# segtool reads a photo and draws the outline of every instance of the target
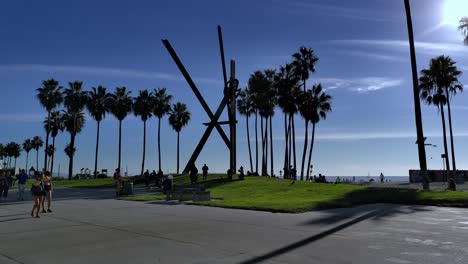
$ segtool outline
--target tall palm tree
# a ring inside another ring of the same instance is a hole
[[[246,117],[246,121],[247,139],[249,155],[250,165],[250,172],[253,172],[253,166],[251,148],[250,138],[249,121],[249,117],[255,112],[253,108],[253,106],[251,100],[248,95],[247,88],[239,94],[239,99],[237,99],[237,106],[239,114],[244,116]]]
[[[301,103],[300,108],[301,112],[305,112],[305,114],[308,118],[312,124],[312,135],[307,168],[306,176],[307,180],[309,177],[311,161],[312,157],[312,153],[314,145],[315,133],[316,124],[322,119],[326,119],[327,112],[331,112],[331,101],[332,97],[328,94],[324,92],[321,84],[313,86],[311,90],[307,90],[303,95],[301,99]]]
[[[143,91],[139,91],[139,95],[135,99],[135,100],[133,104],[133,111],[135,116],[140,116],[142,121],[143,121],[144,127],[143,132],[143,154],[142,161],[141,174],[139,175],[143,176],[145,163],[146,145],[146,122],[150,117],[151,119],[153,108],[153,97],[152,93],[147,90],[141,90]]]
[[[172,108],[169,113],[169,123],[172,127],[177,133],[177,174],[179,174],[179,154],[180,136],[180,132],[183,127],[187,125],[190,120],[191,114],[188,110],[186,104],[180,103],[182,102],[178,102],[172,106]]]
[[[118,119],[119,123],[119,140],[118,163],[118,168],[121,169],[121,128],[122,122],[126,117],[132,110],[133,101],[131,95],[130,97],[131,91],[126,91],[126,87],[116,87],[116,88],[113,94],[111,94],[110,105],[110,112]]]
[[[158,119],[158,168],[160,172],[161,170],[161,155],[160,138],[160,134],[161,120],[164,115],[168,114],[171,108],[171,107],[170,103],[173,97],[173,96],[166,93],[166,88],[157,88],[159,89],[154,89],[154,97],[153,95],[154,102],[153,113]]]
[[[459,30],[463,33],[465,37],[464,41],[465,45],[468,45],[468,17],[463,17],[460,21]]]
[[[83,90],[81,81],[69,82],[69,88],[64,90],[64,103],[66,110],[63,114],[64,124],[65,129],[70,133],[70,149],[75,149],[75,139],[77,134],[81,132],[82,128],[84,127],[85,119],[83,111],[87,101],[87,93]],[[74,150],[69,157],[69,179],[71,179],[73,175],[73,170]]]
[[[43,145],[43,141],[39,136],[35,136],[32,140],[32,146],[36,151],[36,171],[40,171],[38,163],[38,154],[39,150]]]
[[[299,88],[299,78],[294,73],[294,69],[292,64],[287,64],[280,67],[278,72],[275,77],[275,84],[278,95],[278,105],[284,114],[285,147],[284,166],[284,172],[285,178],[288,177],[288,173],[290,165],[290,157],[289,153],[292,147],[289,143],[291,135],[291,131],[292,119],[295,114],[298,110],[296,102],[296,99],[301,91]]]
[[[25,170],[28,171],[28,167],[29,153],[32,150],[33,146],[32,141],[30,139],[26,139],[23,143],[22,145],[23,149],[26,153],[27,154],[26,159],[26,165]]]
[[[416,126],[419,160],[421,174],[423,175],[423,189],[428,190],[429,188],[429,180],[427,170],[426,155],[424,141],[424,137],[422,121],[421,110],[419,98],[418,74],[415,49],[413,31],[411,12],[410,4],[409,0],[404,0],[407,21],[407,25],[408,31],[411,62],[412,73],[413,87],[413,95],[415,110],[415,122]]]
[[[420,83],[421,95],[422,99],[427,103],[436,105],[441,112],[442,122],[443,122],[444,146],[446,157],[446,164],[448,164],[448,156],[445,132],[445,124],[444,105],[447,105],[448,111],[451,146],[452,162],[453,170],[456,171],[456,166],[454,150],[453,135],[450,104],[450,95],[454,95],[458,91],[462,91],[463,87],[458,80],[458,77],[461,76],[461,72],[456,68],[455,63],[450,57],[440,56],[431,60],[429,68],[421,71]],[[447,170],[451,170],[447,165]]]
[[[269,129],[270,151],[270,176],[274,177],[274,157],[272,128],[272,120],[275,113],[275,108],[277,104],[277,96],[278,92],[275,85],[274,81],[277,70],[271,69],[265,71],[265,75],[268,81],[268,88],[266,92],[266,96],[267,100],[266,100],[268,116],[269,124]]]
[[[61,90],[62,88],[57,81],[53,79],[50,79],[42,82],[42,87],[35,89],[38,93],[37,96],[42,106],[47,110],[48,114],[47,120],[50,120],[51,111],[63,102],[61,101],[63,100]],[[46,141],[45,143],[47,147],[48,145],[50,129],[50,124],[48,124],[46,128]],[[47,148],[45,148],[44,161],[44,167],[47,171]]]
[[[19,156],[20,156],[21,150],[21,146],[15,142],[9,142],[11,143],[6,144],[4,148],[5,152],[9,159],[8,163],[8,167],[11,168],[12,168],[11,163],[11,159],[14,158],[14,166],[12,167],[16,168],[16,161]]]
[[[299,52],[292,54],[293,59],[293,63],[294,69],[296,76],[302,80],[303,87],[303,91],[306,92],[306,82],[309,77],[309,72],[313,73],[316,71],[315,66],[319,59],[315,55],[312,49],[302,46],[299,48]],[[295,138],[293,138],[294,158],[294,166],[297,170],[296,163]],[[295,137],[294,129],[293,125],[293,137]],[[292,121],[294,125],[294,119],[294,117]],[[300,174],[303,176],[303,173]]]
[[[102,86],[94,87],[88,94],[88,98],[86,106],[91,116],[97,123],[96,143],[95,154],[94,173],[94,177],[97,177],[98,171],[97,172],[98,162],[99,139],[100,133],[100,122],[104,119],[106,114],[109,110],[110,104],[110,94],[106,92],[106,88]]]
[[[52,153],[50,164],[50,172],[52,176],[53,174],[54,162],[55,150],[55,140],[59,132],[61,132],[65,129],[64,125],[64,121],[62,113],[59,111],[53,111],[52,113],[51,111],[50,122],[50,132],[52,139],[52,147],[54,150],[54,152],[50,152]],[[44,126],[47,126],[48,121],[44,121]]]

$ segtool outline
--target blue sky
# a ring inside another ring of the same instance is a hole
[[[326,120],[318,124],[313,158],[314,172],[329,175],[378,175],[381,171],[386,175],[408,175],[408,169],[418,167],[409,54],[403,1],[397,0],[306,0],[218,1],[122,1],[28,1],[3,1],[0,5],[0,33],[3,37],[0,43],[0,75],[2,96],[0,142],[22,141],[37,135],[46,138],[41,124],[46,114],[35,97],[35,91],[44,79],[55,78],[65,87],[69,81],[82,80],[86,90],[102,84],[112,91],[118,86],[126,86],[136,96],[139,90],[166,87],[176,101],[186,102],[193,115],[190,123],[181,133],[181,163],[185,164],[206,128],[200,123],[207,122],[208,118],[162,44],[161,39],[169,39],[212,109],[218,106],[222,93],[222,76],[217,42],[216,25],[222,25],[227,59],[236,59],[238,79],[244,88],[250,74],[257,69],[274,68],[291,60],[291,55],[302,45],[312,48],[320,59],[316,71],[308,81],[308,86],[320,82],[333,97],[333,111]],[[468,73],[468,47],[462,45],[462,37],[453,24],[456,10],[468,10],[461,0],[412,0],[412,4],[418,66],[419,71],[428,65],[430,58],[443,54],[451,56],[462,70]],[[122,164],[128,167],[129,174],[138,173],[141,165],[143,124],[139,119],[129,116],[123,123],[123,149]],[[460,93],[452,100],[457,162],[459,169],[468,168],[468,124],[465,120],[468,109],[468,96]],[[435,108],[422,105],[424,129],[429,141],[438,147],[426,149],[430,169],[441,169],[442,135],[440,116]],[[114,169],[117,164],[118,122],[110,114],[101,125],[100,168]],[[84,130],[77,138],[75,169],[93,168],[96,123],[88,117]],[[200,166],[206,162],[213,172],[225,172],[228,167],[228,151],[215,131],[196,163]],[[163,171],[175,172],[176,165],[176,135],[164,118],[162,130]],[[277,110],[274,125],[275,170],[277,175],[282,165],[283,136],[281,113]],[[156,118],[148,122],[147,163],[151,170],[157,167],[156,144]],[[248,157],[245,121],[241,116],[238,131],[238,153],[240,165],[248,169]],[[68,160],[62,149],[69,141],[69,133],[62,133],[57,138],[56,165],[60,164],[62,173],[67,170]],[[297,150],[300,158],[304,134],[304,123],[297,117]],[[21,167],[26,163],[24,154],[18,161]],[[462,76],[461,82],[468,85],[468,77]]]

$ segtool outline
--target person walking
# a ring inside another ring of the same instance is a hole
[[[120,172],[120,168],[117,168],[114,173],[113,177],[114,183],[116,190],[116,197],[119,197],[120,191],[121,177]]]
[[[380,175],[380,182],[383,183],[384,181],[384,176],[382,172]]]
[[[149,186],[150,178],[150,174],[148,168],[144,173],[145,186],[147,187]]]
[[[205,163],[203,167],[202,166],[203,176],[203,180],[206,181],[207,179],[208,171],[209,169]]]
[[[47,170],[44,174],[43,179],[44,190],[43,195],[45,197],[43,197],[41,202],[42,206],[42,213],[46,213],[45,207],[44,205],[46,198],[48,207],[47,212],[51,213],[53,211],[49,208],[51,208],[51,204],[52,186],[52,177],[51,179],[50,174]]]
[[[42,173],[41,173],[37,171],[35,173],[35,179],[32,184],[31,191],[33,196],[34,204],[33,208],[31,212],[31,216],[36,218],[40,218],[39,213],[40,208],[43,197],[44,189],[44,185],[42,181]]]
[[[242,165],[239,170],[238,170],[240,174],[239,173],[239,178],[240,180],[244,180],[244,175],[245,177],[244,173],[244,169]]]
[[[4,172],[1,172],[0,175],[0,201],[5,200],[8,194],[8,190],[9,188],[7,178]]]
[[[198,170],[195,164],[193,164],[191,169],[190,170],[189,174],[190,174],[191,185],[192,184],[193,184],[197,183],[198,177],[197,172],[198,174]]]
[[[18,184],[18,200],[24,200],[24,193],[26,182],[28,178],[28,175],[26,174],[24,169],[22,169],[20,174],[19,174],[17,178]]]

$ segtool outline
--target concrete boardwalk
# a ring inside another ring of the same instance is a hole
[[[147,203],[121,201],[109,199],[113,190],[61,189],[54,194],[59,198],[53,205],[54,213],[42,214],[40,219],[30,218],[31,202],[0,202],[0,263],[17,264],[50,263],[77,263],[229,263],[402,263],[468,263],[468,210],[419,206],[371,205],[348,209],[340,209],[300,214],[285,214],[203,207],[161,202]]]

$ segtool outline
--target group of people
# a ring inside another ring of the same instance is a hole
[[[28,175],[26,174],[24,168],[18,175],[14,176],[12,174],[10,171],[2,171],[0,174],[0,201],[5,200],[8,198],[9,189],[13,187],[17,181],[18,183],[18,200],[24,200],[24,190],[26,182],[28,178]]]
[[[149,170],[146,170],[144,174],[143,174],[145,182],[146,187],[148,187],[154,179],[154,186],[161,186],[163,182],[164,175],[162,170],[158,170],[158,173],[154,172],[156,171],[154,169],[150,174]]]
[[[48,171],[42,172],[36,171],[34,176],[34,180],[32,183],[31,192],[33,196],[34,205],[30,215],[33,217],[39,218],[39,212],[46,213],[52,213],[51,207],[52,193],[52,178]],[[23,186],[23,190],[20,189],[20,195],[22,196],[24,192],[24,183]],[[45,209],[45,201],[47,198],[47,212]],[[24,170],[21,172],[24,173]],[[40,210],[42,207],[42,211]]]

